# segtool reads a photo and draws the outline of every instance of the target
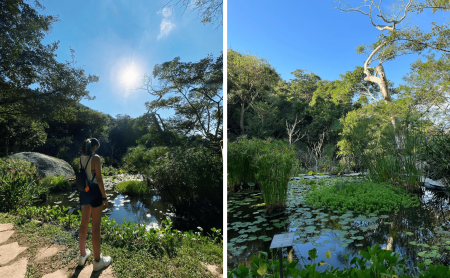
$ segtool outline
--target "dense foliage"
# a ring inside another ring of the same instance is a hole
[[[189,148],[177,147],[172,149],[164,156],[160,157],[155,165],[151,165],[151,187],[167,195],[176,211],[177,215],[192,214],[203,214],[206,219],[209,217],[217,217],[217,215],[222,215],[223,193],[222,189],[223,171],[223,167],[222,158],[208,149],[203,147]]]
[[[406,262],[407,257],[402,257],[391,250],[382,250],[377,243],[371,247],[367,247],[367,251],[362,251],[358,254],[362,257],[354,256],[350,261],[350,253],[344,254],[343,259],[347,262],[347,266],[343,270],[332,266],[331,259],[331,252],[327,251],[326,256],[330,261],[329,268],[327,262],[323,261],[315,264],[315,259],[317,259],[317,249],[308,250],[308,258],[311,262],[302,266],[298,261],[293,262],[292,253],[292,249],[287,258],[282,258],[282,269],[280,269],[280,262],[276,259],[269,261],[265,252],[260,252],[257,256],[253,255],[250,266],[240,265],[238,268],[228,271],[227,278],[240,277],[245,278],[270,276],[279,277],[282,270],[284,277],[298,277],[302,278],[311,277],[323,278],[328,277],[355,277],[368,277],[381,278],[385,277],[406,278],[418,277],[423,278],[442,278],[450,276],[450,268],[441,264],[427,266],[423,263],[417,263],[417,269],[410,269]]]
[[[442,132],[438,132],[431,135],[428,140],[424,140],[421,150],[421,160],[426,163],[425,170],[427,173],[427,175],[436,180],[441,180],[445,186],[450,186],[450,135]]]
[[[217,243],[221,242],[220,230],[213,229],[207,236],[203,236],[199,233],[187,232],[183,232],[172,229],[172,221],[164,221],[159,229],[146,229],[145,225],[125,221],[121,224],[116,223],[114,219],[110,219],[106,216],[101,218],[102,239],[113,245],[118,247],[129,246],[134,246],[145,250],[158,257],[165,255],[174,256],[183,239],[207,241],[212,241]],[[17,213],[19,216],[31,219],[35,219],[50,223],[64,226],[72,229],[80,226],[81,220],[81,211],[77,214],[67,214],[68,207],[56,207],[53,208],[49,207],[27,207],[19,209]]]

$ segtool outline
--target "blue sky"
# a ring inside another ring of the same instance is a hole
[[[123,0],[104,0],[100,1],[88,0],[69,1],[51,0],[45,0],[41,2],[46,9],[40,13],[46,14],[59,15],[59,22],[53,25],[53,31],[45,37],[44,43],[49,43],[60,40],[59,48],[56,52],[58,61],[63,62],[70,59],[70,46],[75,50],[75,58],[77,65],[81,67],[89,74],[94,74],[100,77],[99,83],[90,84],[87,88],[96,99],[91,101],[84,100],[80,102],[93,109],[110,115],[114,117],[118,114],[127,114],[134,118],[146,113],[144,102],[152,100],[152,96],[145,91],[130,90],[130,87],[138,87],[141,83],[139,78],[134,78],[144,74],[151,75],[154,66],[173,59],[179,56],[182,62],[196,62],[210,54],[218,56],[223,48],[223,34],[221,25],[216,31],[217,25],[204,25],[200,22],[198,13],[189,9],[184,12],[184,6],[173,10],[163,7],[169,0],[135,0],[131,1]],[[169,111],[162,115],[167,116]]]
[[[333,1],[308,1],[304,0],[294,1],[250,0],[243,1],[229,0],[228,4],[227,47],[243,53],[251,54],[266,59],[274,67],[284,80],[289,80],[294,77],[290,73],[297,69],[304,69],[319,75],[322,79],[333,80],[339,79],[339,74],[354,70],[356,66],[363,66],[367,56],[356,54],[356,46],[363,44],[369,45],[375,42],[380,32],[370,24],[369,18],[359,13],[344,13],[334,8]],[[419,55],[406,55],[384,63],[387,78],[394,82],[396,86],[402,83],[402,77],[410,72],[410,64],[418,59]],[[424,30],[430,30],[432,21],[442,22],[450,20],[450,16],[441,12],[434,15],[429,11],[418,15],[409,13],[409,25],[417,25]]]

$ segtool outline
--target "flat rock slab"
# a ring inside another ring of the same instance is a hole
[[[343,174],[343,176],[350,177],[356,176],[360,176],[362,174],[360,173],[352,173],[348,174]]]
[[[4,224],[0,224],[0,231],[12,230],[13,228],[14,227],[12,223],[6,223]]]
[[[64,249],[62,246],[55,245],[48,248],[41,248],[38,250],[38,254],[36,257],[36,261],[39,261],[45,259],[45,258],[53,256],[59,252]]]
[[[66,271],[65,271],[61,269],[55,272],[42,276],[42,278],[67,278],[67,276]]]
[[[327,175],[323,174],[325,175],[316,175],[313,177],[318,178],[328,178],[331,176]]]
[[[10,265],[2,267],[0,267],[0,278],[20,278],[25,277],[25,275],[27,271],[28,260],[25,258],[23,258]]]
[[[211,265],[202,263],[203,267],[204,267],[209,271],[210,271],[213,276],[214,277],[218,277],[216,278],[223,277],[222,271],[219,271],[218,267],[214,265]]]
[[[79,272],[78,278],[92,278],[96,277],[101,278],[114,278],[115,276],[113,275],[112,266],[110,265],[106,268],[103,269],[99,271],[93,271],[93,264],[89,264],[91,265],[86,265],[80,273]]]
[[[14,233],[14,231],[2,231],[4,232],[0,232],[0,244],[1,244],[7,241]]]
[[[441,187],[445,188],[445,186],[442,182],[438,181],[435,181],[431,179],[427,178],[426,178],[422,181],[425,183],[427,183],[433,186],[437,187]]]
[[[17,255],[18,255],[23,251],[27,249],[29,247],[19,247],[18,242],[14,242],[12,243],[0,246],[0,265],[5,265],[9,262],[15,259]]]

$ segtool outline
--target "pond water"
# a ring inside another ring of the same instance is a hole
[[[201,219],[189,218],[191,219],[181,218],[177,217],[166,196],[153,190],[144,195],[138,196],[131,196],[115,191],[115,185],[119,182],[125,180],[142,180],[141,177],[126,174],[122,174],[113,180],[113,177],[103,177],[104,184],[106,193],[108,197],[108,208],[103,211],[103,215],[113,219],[120,224],[124,223],[123,219],[129,222],[133,222],[142,224],[146,223],[147,229],[155,228],[159,228],[163,220],[170,219],[174,222],[173,228],[184,231],[192,230],[196,232],[200,231],[196,228],[199,226],[209,232],[211,227],[220,228],[223,224],[216,221],[207,221],[201,222]],[[64,206],[80,209],[79,196],[79,192],[75,189],[65,192],[51,193],[46,200],[37,206]]]
[[[450,265],[450,197],[448,192],[431,190],[424,188],[417,195],[421,204],[419,208],[402,209],[398,212],[361,214],[352,211],[340,212],[322,208],[314,209],[304,204],[304,198],[303,193],[312,189],[301,181],[291,181],[289,185],[287,207],[284,212],[269,217],[265,215],[264,202],[260,192],[228,193],[228,221],[227,264],[230,269],[236,268],[240,264],[248,263],[252,255],[260,251],[268,252],[270,258],[278,258],[274,249],[271,257],[270,243],[275,234],[295,232],[293,249],[294,259],[300,260],[300,264],[310,264],[307,251],[316,248],[318,257],[315,262],[326,261],[329,266],[330,262],[325,255],[327,250],[331,252],[331,264],[335,267],[343,267],[347,265],[342,255],[350,253],[350,259],[358,254],[359,250],[367,250],[367,247],[377,243],[382,247],[400,253],[403,257],[408,256],[407,264],[414,266],[417,261],[429,260],[446,265]],[[283,249],[285,258],[290,249]],[[327,179],[327,183],[332,183],[334,179]],[[321,266],[322,270],[328,266]]]

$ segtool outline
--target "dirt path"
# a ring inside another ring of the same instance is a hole
[[[33,244],[33,246],[21,246],[18,241],[17,236],[17,232],[11,222],[5,224],[0,224],[0,278],[23,278],[28,272],[33,274],[33,277],[52,278],[63,278],[72,277],[87,278],[91,277],[106,278],[111,278],[115,277],[111,266],[100,271],[93,272],[93,261],[92,256],[88,259],[84,267],[77,266],[77,258],[67,265],[63,266],[59,255],[65,252],[66,247],[61,245],[54,244],[50,245],[44,241]]]

